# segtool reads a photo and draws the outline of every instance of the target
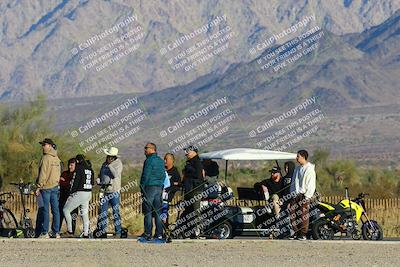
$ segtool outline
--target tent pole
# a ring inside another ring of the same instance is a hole
[[[227,180],[228,166],[228,160],[226,160],[225,163],[225,183],[227,186]]]

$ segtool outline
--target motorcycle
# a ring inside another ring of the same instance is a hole
[[[332,239],[336,233],[346,234],[346,236],[350,236],[355,240],[361,239],[361,234],[364,240],[383,240],[383,232],[381,226],[374,220],[370,220],[366,212],[365,199],[369,194],[361,193],[354,199],[350,200],[348,194],[348,188],[346,188],[346,198],[341,201],[336,205],[320,202],[316,205],[320,212],[320,218],[315,221],[312,226],[312,233],[313,239],[323,239],[327,240]],[[361,232],[358,226],[361,221]]]

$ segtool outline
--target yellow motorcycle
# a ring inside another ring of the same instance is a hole
[[[368,194],[361,193],[354,199],[350,200],[348,196],[348,190],[346,187],[346,198],[335,205],[321,202],[318,203],[317,207],[321,213],[318,219],[312,223],[312,233],[313,239],[324,239],[326,240],[333,239],[334,235],[339,232],[347,236],[351,236],[354,240],[360,240],[362,235],[364,240],[383,240],[383,232],[381,227],[375,220],[370,220],[366,212],[365,203],[365,198]],[[361,232],[358,226],[361,221]]]

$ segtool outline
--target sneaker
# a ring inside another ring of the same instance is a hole
[[[79,236],[79,238],[92,238],[92,237],[91,233],[84,234],[86,233],[82,232]]]
[[[49,234],[47,233],[43,234],[45,233],[43,233],[37,238],[46,239],[50,238]]]
[[[104,231],[100,229],[95,229],[92,233],[93,238],[107,238],[107,233]]]
[[[60,234],[58,233],[55,234],[52,232],[49,234],[50,238],[56,238],[56,239],[60,238]]]
[[[54,238],[59,239],[61,238],[60,233],[56,233],[54,237]]]
[[[152,240],[152,239],[151,235],[148,235],[144,233],[138,238],[145,239],[148,241]]]
[[[75,237],[73,233],[72,232],[68,232],[67,230],[67,232],[62,234],[62,237],[65,238],[71,238]]]
[[[304,236],[300,236],[296,239],[298,240],[301,241],[305,241],[308,239]]]
[[[293,240],[297,239],[297,236],[295,235],[291,235],[289,238],[289,240]]]
[[[157,236],[154,236],[153,239],[158,240],[162,240],[165,238],[161,235]]]

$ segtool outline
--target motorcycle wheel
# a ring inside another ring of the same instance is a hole
[[[362,235],[364,240],[382,240],[383,238],[383,231],[380,225],[375,221],[371,221],[364,223],[362,227]]]
[[[330,225],[329,226],[329,221],[325,220],[321,220],[319,221],[318,221],[313,225],[312,232],[313,239],[316,240],[320,239],[323,240],[332,240],[334,235],[334,231]]]
[[[361,239],[361,235],[359,230],[357,229],[356,229],[352,232],[351,236],[353,240],[359,240]]]

